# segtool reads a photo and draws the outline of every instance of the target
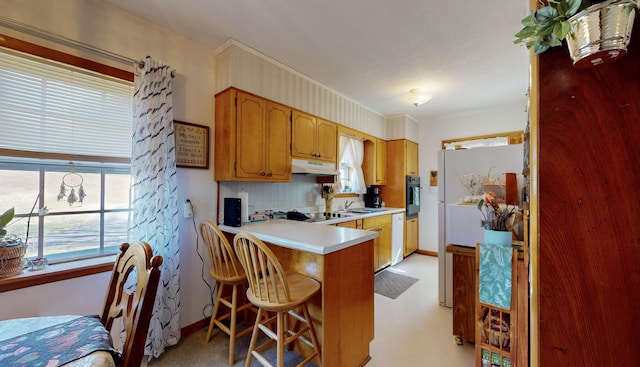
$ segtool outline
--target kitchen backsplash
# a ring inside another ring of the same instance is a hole
[[[293,174],[292,183],[270,183],[248,182],[224,181],[220,181],[220,195],[219,218],[223,218],[223,206],[224,198],[231,197],[235,198],[238,197],[238,193],[244,191],[248,193],[249,213],[260,212],[267,210],[281,210],[285,211],[295,209],[305,212],[323,212],[325,209],[325,203],[320,194],[321,184],[316,183],[316,176],[306,175],[296,175]],[[353,202],[354,198],[347,198],[345,199],[335,198],[333,202],[333,210],[344,208],[344,202],[348,200]],[[361,196],[355,200],[355,202],[352,207],[363,207],[364,203]]]

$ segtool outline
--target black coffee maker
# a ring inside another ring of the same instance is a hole
[[[381,188],[377,187],[368,187],[367,189],[367,193],[364,195],[365,207],[376,208],[380,208],[382,204]]]

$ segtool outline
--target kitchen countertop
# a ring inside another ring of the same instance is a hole
[[[330,224],[328,225],[344,222],[366,218],[368,218],[383,215],[400,213],[404,213],[407,211],[403,208],[383,208],[378,211],[367,213],[357,213],[349,212],[349,216],[329,219],[315,222],[312,223],[317,224]],[[363,208],[355,208],[356,210]]]
[[[327,254],[379,237],[377,232],[335,226],[329,225],[342,222],[384,215],[405,212],[403,208],[384,208],[384,210],[370,213],[354,213],[350,216],[309,223],[283,219],[275,219],[245,224],[240,227],[234,227],[223,225],[218,226],[222,231],[235,234],[242,232],[250,232],[263,241],[288,248],[319,254]],[[325,224],[324,226],[315,224]]]

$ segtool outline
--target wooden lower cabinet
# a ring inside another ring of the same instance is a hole
[[[391,239],[391,215],[383,215],[370,218],[363,218],[363,230],[377,231],[380,235],[375,239],[373,240],[374,246],[374,271],[380,270],[390,265],[392,260]]]
[[[447,253],[452,253],[453,263],[453,334],[455,339],[458,344],[462,344],[464,339],[470,343],[475,343],[475,289],[476,283],[475,260],[475,248],[453,245],[449,245],[446,249]]]
[[[406,227],[405,232],[406,234],[405,239],[406,237],[404,248],[404,257],[408,256],[417,250],[419,246],[419,218],[417,217],[407,219],[405,225]]]
[[[357,219],[359,220],[355,220],[343,222],[335,224],[335,226],[342,227],[352,228],[357,229],[362,229],[363,227],[363,220],[361,219]]]

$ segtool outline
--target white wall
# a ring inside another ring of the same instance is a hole
[[[271,58],[236,41],[230,40],[217,56],[217,81],[216,92],[232,86],[317,116],[386,140],[386,131],[385,116],[357,103],[345,96]]]
[[[437,153],[441,148],[441,141],[445,140],[512,131],[524,130],[527,121],[526,104],[526,96],[523,95],[521,104],[512,105],[465,112],[444,116],[434,120],[419,123],[419,168],[422,179],[422,194],[419,228],[419,249],[427,251],[438,252],[437,188],[433,189],[429,186],[429,179],[430,171],[437,170]]]
[[[209,126],[213,136],[213,101],[215,82],[215,58],[212,50],[142,20],[100,1],[69,0],[41,1],[0,0],[0,7],[3,16],[128,58],[140,60],[148,55],[166,62],[177,71],[173,83],[174,119]],[[108,273],[87,277],[64,281],[3,293],[0,299],[0,319],[69,313],[100,314],[106,285],[109,278]],[[180,219],[181,300],[182,306],[181,325],[186,326],[204,318],[203,306],[210,302],[209,291],[201,279],[202,262],[196,253],[196,233],[190,220]],[[213,217],[215,213],[216,186],[213,181],[212,164],[210,170],[178,168],[179,201],[190,198],[195,207],[195,221]],[[16,36],[16,32],[0,28],[0,33]],[[82,56],[104,62],[95,56],[77,53]],[[201,255],[206,259],[206,255],[200,242]],[[114,65],[124,69],[128,65]],[[67,51],[64,47],[56,46],[56,48]],[[213,152],[213,141],[209,151]]]

